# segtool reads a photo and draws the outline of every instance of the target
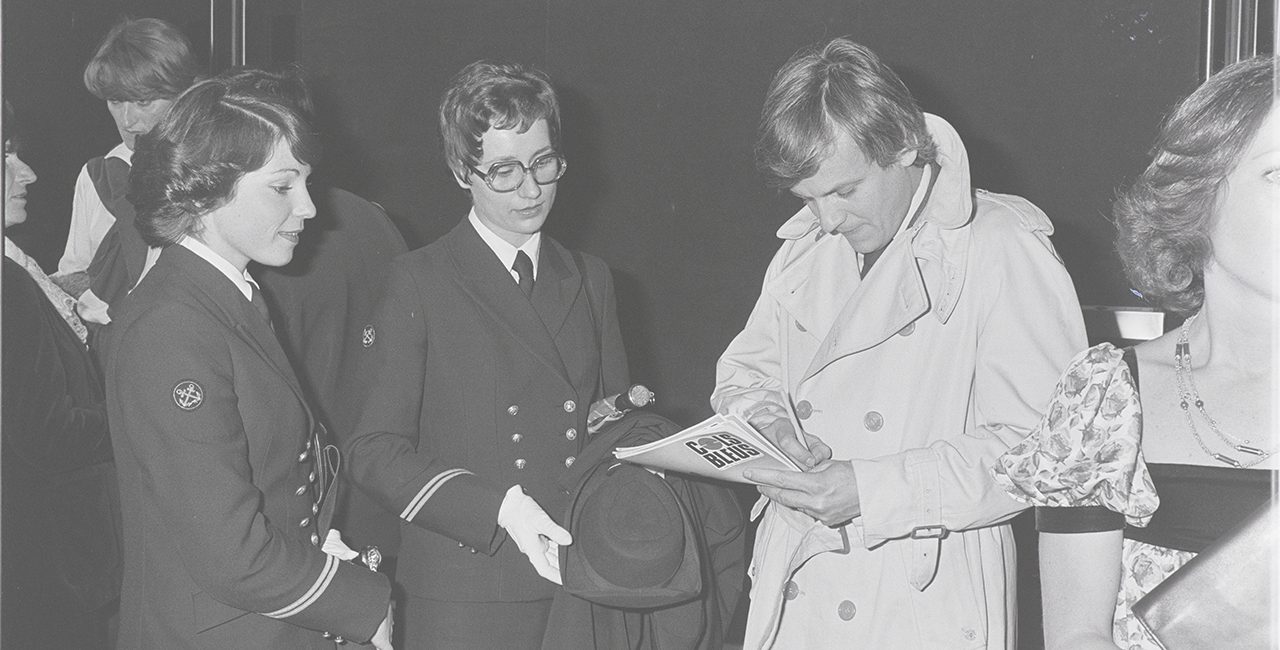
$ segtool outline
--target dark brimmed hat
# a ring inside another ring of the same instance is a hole
[[[696,598],[702,591],[699,539],[685,507],[664,479],[641,467],[612,460],[612,450],[624,437],[628,444],[639,444],[639,439],[652,437],[645,427],[654,427],[668,434],[680,428],[662,417],[643,413],[643,417],[627,416],[596,434],[575,465],[583,465],[588,471],[561,478],[576,478],[565,520],[575,543],[560,548],[560,564],[565,591],[584,599],[610,607],[649,608],[669,606]],[[584,466],[583,458],[596,461]]]

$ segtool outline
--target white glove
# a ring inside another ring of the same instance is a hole
[[[562,584],[558,563],[558,545],[568,545],[572,543],[572,535],[552,520],[534,500],[523,492],[521,486],[515,485],[508,490],[500,507],[497,524],[503,527],[540,576],[558,585]]]
[[[334,556],[341,560],[350,561],[359,556],[359,553],[349,548],[341,539],[340,531],[331,528],[328,532],[321,548],[323,552],[329,555]]]

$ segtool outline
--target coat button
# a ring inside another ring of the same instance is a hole
[[[565,457],[564,464],[567,468],[572,466],[576,460],[574,456]]]
[[[298,463],[303,463],[307,461],[310,456],[309,451],[304,451],[299,454],[298,459]]]
[[[310,540],[313,546],[318,546],[320,541],[319,535],[313,531],[310,536]]]
[[[577,436],[576,428],[570,428],[566,430],[565,435],[566,439],[571,441],[576,440]]]
[[[521,457],[520,459],[516,459],[514,463],[514,467],[518,470],[522,470],[526,467],[527,461]]]
[[[856,614],[856,607],[852,601],[844,600],[839,605],[837,611],[840,618],[845,621],[852,620]]]
[[[312,449],[312,441],[309,437],[305,443],[304,450],[309,451]]]
[[[508,406],[507,411],[509,415],[514,416],[518,415],[519,411],[518,405],[513,405]]]
[[[305,517],[299,521],[299,527],[304,528],[310,524],[311,520],[309,517]]]
[[[313,515],[314,515],[318,514],[320,507],[320,503],[316,502],[317,503],[313,503],[311,510]]]
[[[785,585],[783,595],[786,600],[794,600],[799,594],[799,589],[797,584],[793,581],[788,581]]]
[[[915,322],[909,323],[898,331],[897,334],[904,337],[909,336],[915,331]]]
[[[518,433],[513,433],[510,440],[514,443],[520,443],[523,438],[522,434]]]
[[[303,495],[306,491],[308,489],[308,485],[301,485],[295,490],[295,494],[299,496]]]
[[[874,432],[879,431],[883,425],[883,418],[881,414],[876,411],[869,411],[864,417],[864,425],[867,430]]]
[[[308,481],[312,483],[316,481],[317,476],[315,471],[314,470],[309,473],[308,477]]]
[[[568,413],[573,413],[576,409],[576,402],[573,400],[566,400],[563,405],[564,411]]]
[[[811,416],[813,411],[811,403],[806,400],[803,400],[796,404],[795,409],[796,416],[800,419],[807,419]]]

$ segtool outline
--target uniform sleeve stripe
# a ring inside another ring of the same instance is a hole
[[[448,481],[459,476],[473,474],[469,470],[458,468],[442,471],[424,485],[416,496],[409,503],[401,514],[401,518],[407,521],[412,521],[436,491]]]
[[[338,558],[326,555],[326,563],[317,579],[306,593],[291,604],[281,609],[272,612],[264,613],[265,616],[278,619],[294,615],[301,612],[316,601],[328,587],[338,570]]]

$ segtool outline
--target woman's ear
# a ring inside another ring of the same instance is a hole
[[[453,175],[457,183],[461,188],[466,190],[470,190],[471,188],[470,184],[465,180],[465,176],[455,171],[454,170]]]

